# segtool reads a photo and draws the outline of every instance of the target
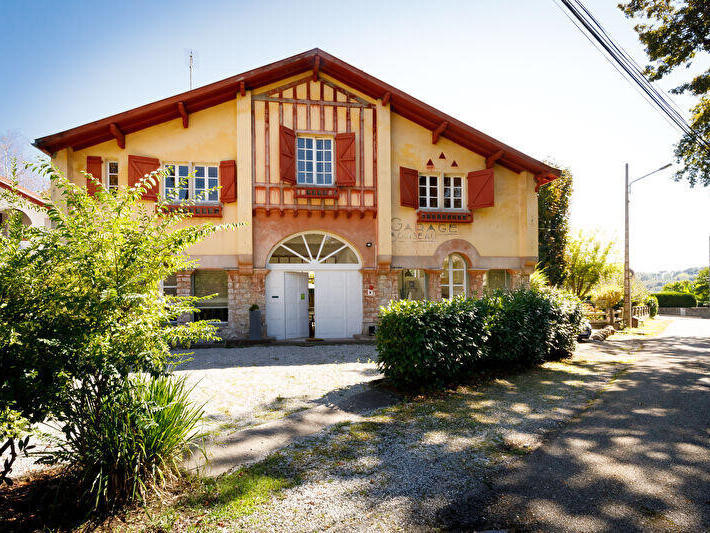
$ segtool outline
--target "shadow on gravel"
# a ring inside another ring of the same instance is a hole
[[[448,530],[462,531],[496,529],[547,531],[633,531],[637,530],[684,531],[710,531],[710,339],[698,338],[665,337],[643,340],[642,358],[617,380],[600,402],[558,433],[550,442],[514,465],[494,471],[488,478],[490,482],[463,492],[439,515],[439,525]],[[634,341],[614,341],[618,346]]]
[[[196,350],[179,364],[177,371],[254,367],[317,365],[347,363],[366,363],[376,361],[376,351],[374,345],[354,345],[292,346],[254,346],[246,348],[207,348]]]

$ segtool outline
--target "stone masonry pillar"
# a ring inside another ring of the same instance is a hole
[[[176,296],[187,297],[192,296],[192,275],[195,270],[189,270],[187,271],[181,271],[176,273]],[[178,318],[178,322],[183,324],[192,321],[192,314],[188,314],[186,313]]]
[[[483,296],[483,289],[484,279],[486,271],[480,270],[469,270],[469,293],[470,297],[474,297],[479,298]]]
[[[427,299],[435,301],[441,299],[441,270],[426,270],[428,285],[428,292]]]

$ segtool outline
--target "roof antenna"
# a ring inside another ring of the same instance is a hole
[[[193,49],[185,49],[186,63],[188,67],[189,73],[189,90],[192,90],[193,86],[193,68],[197,68],[198,64],[198,57],[197,52]]]

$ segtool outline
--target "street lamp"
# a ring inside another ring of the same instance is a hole
[[[635,183],[665,169],[669,168],[671,164],[667,164],[651,172],[629,182],[629,166],[627,162],[625,165],[625,247],[624,270],[624,309],[623,316],[624,326],[628,327],[633,325],[631,315],[632,304],[631,299],[631,278],[629,264],[629,204],[630,186]]]

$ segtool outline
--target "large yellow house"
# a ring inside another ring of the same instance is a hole
[[[164,166],[170,174],[143,199],[147,204],[161,197],[196,200],[190,222],[246,222],[247,226],[235,232],[223,232],[194,247],[190,253],[199,260],[199,268],[164,281],[163,290],[175,294],[217,294],[200,316],[222,321],[224,334],[239,338],[247,333],[249,308],[256,303],[265,313],[266,335],[280,339],[305,337],[342,338],[373,331],[379,306],[398,298],[447,298],[461,294],[476,295],[485,287],[524,285],[537,260],[537,188],[559,176],[559,171],[500,142],[317,48],[194,90],[36,140],[34,145],[51,156],[54,165],[76,183],[85,183],[84,170],[100,178],[108,189],[132,184],[150,171]]]

